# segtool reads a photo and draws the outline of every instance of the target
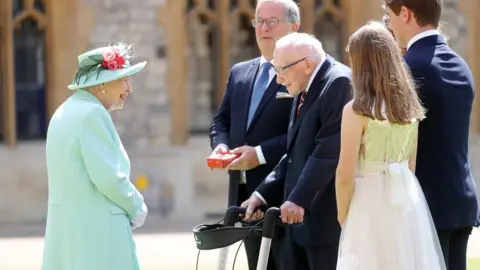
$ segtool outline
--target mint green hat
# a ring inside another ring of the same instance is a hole
[[[131,58],[133,53],[132,49],[132,45],[127,45],[123,43],[115,43],[109,46],[95,49],[82,54],[78,56],[78,70],[72,83],[67,87],[71,90],[75,90],[89,87],[112,81],[135,74],[142,70],[145,66],[147,62],[145,61],[134,65],[130,65]]]

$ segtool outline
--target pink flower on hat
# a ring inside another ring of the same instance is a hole
[[[107,68],[110,70],[115,70],[119,68],[118,64],[116,63],[118,62],[112,61],[110,62],[108,62]]]
[[[103,63],[102,65],[106,68],[110,70],[114,70],[123,68],[125,63],[125,61],[124,57],[120,54],[120,50],[118,48],[114,48],[110,47],[103,55]]]

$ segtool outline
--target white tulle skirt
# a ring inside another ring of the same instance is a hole
[[[337,270],[446,270],[446,268],[436,232],[423,192],[415,176],[408,168],[408,162],[387,164],[375,162],[365,162],[359,165],[359,177],[356,178],[354,194],[351,203],[347,219],[342,230],[340,242]]]

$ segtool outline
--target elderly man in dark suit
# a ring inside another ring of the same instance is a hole
[[[246,219],[256,218],[258,212],[252,213],[254,209],[263,204],[271,204],[279,194],[283,194],[284,202],[281,207],[281,215],[283,222],[288,223],[286,234],[282,242],[282,270],[335,270],[338,253],[338,244],[341,229],[337,219],[334,179],[340,151],[340,131],[343,106],[351,99],[351,70],[325,53],[320,42],[312,36],[302,33],[292,33],[277,41],[274,57],[274,62],[278,82],[287,87],[289,93],[296,96],[290,115],[289,128],[287,138],[287,152],[276,167],[244,205],[248,205]]]
[[[479,226],[479,211],[476,186],[470,170],[468,151],[470,120],[474,98],[474,85],[472,73],[466,62],[446,44],[445,39],[437,31],[442,11],[442,0],[385,0],[385,9],[390,22],[390,26],[400,46],[408,49],[404,57],[410,69],[418,87],[419,94],[427,110],[426,119],[420,123],[417,155],[416,174],[427,199],[437,231],[448,270],[465,270],[467,245],[473,226]]]
[[[276,82],[276,76],[271,62],[276,40],[291,32],[297,31],[300,25],[300,13],[298,5],[292,0],[260,0],[257,4],[255,18],[251,21],[255,29],[257,43],[261,53],[260,57],[236,64],[232,68],[220,107],[213,120],[210,131],[211,146],[214,153],[226,153],[230,151],[241,154],[239,158],[233,161],[227,168],[230,177],[228,206],[238,205],[249,197],[255,189],[272,170],[286,151],[288,122],[293,98],[287,94],[286,88]],[[245,240],[245,246],[250,270],[256,269],[261,238],[253,235]],[[271,256],[267,269],[277,269]],[[276,198],[277,204],[272,200],[272,204],[279,206],[282,200],[281,194]]]

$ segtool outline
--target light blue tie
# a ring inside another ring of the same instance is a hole
[[[254,85],[250,103],[249,112],[248,114],[247,129],[250,125],[252,120],[258,106],[268,85],[269,81],[269,71],[272,66],[271,62],[266,62],[262,65],[260,73]]]

